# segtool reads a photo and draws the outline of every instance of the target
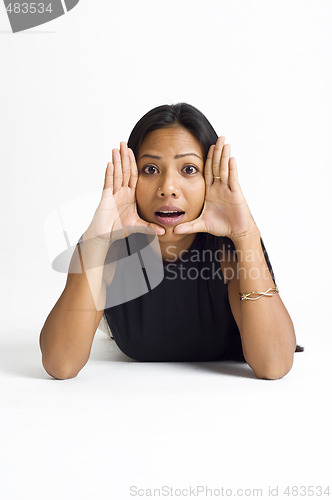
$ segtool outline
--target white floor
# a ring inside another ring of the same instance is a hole
[[[82,1],[66,15],[28,32],[12,34],[5,9],[0,7],[0,97],[1,233],[0,256],[0,500],[125,500],[133,498],[216,498],[238,496],[294,500],[307,497],[328,500],[327,485],[332,496],[331,451],[332,444],[331,377],[332,332],[330,291],[331,143],[331,2],[327,0],[279,0],[275,2],[260,0],[212,0],[205,2],[105,1]],[[66,276],[51,270],[52,260],[70,244],[74,244],[89,225],[96,207],[86,203],[86,197],[101,191],[107,162],[111,160],[112,150],[127,139],[137,120],[156,105],[186,101],[204,112],[218,134],[225,134],[238,164],[240,184],[263,237],[285,305],[293,319],[298,341],[307,350],[296,354],[293,370],[280,381],[257,380],[246,365],[235,363],[136,363],[124,357],[101,331],[97,332],[89,362],[76,378],[63,381],[52,379],[43,369],[39,344],[39,331],[63,289]],[[63,215],[53,234],[54,212]]]
[[[257,380],[247,365],[238,363],[138,363],[125,357],[103,332],[97,331],[89,362],[75,379],[60,381],[52,378],[43,370],[38,341],[39,333],[14,330],[2,334],[0,341],[1,429],[0,468],[1,472],[0,497],[6,500],[56,500],[60,499],[101,500],[159,497],[180,498],[210,498],[241,495],[249,498],[275,496],[277,490],[268,491],[278,486],[278,498],[291,498],[285,494],[287,486],[307,487],[324,488],[331,484],[331,398],[329,361],[331,346],[306,345],[305,353],[296,353],[293,369],[287,376],[277,381]]]

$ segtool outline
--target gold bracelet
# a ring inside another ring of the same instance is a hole
[[[277,286],[274,288],[270,288],[265,292],[258,292],[240,293],[239,291],[240,299],[241,300],[256,300],[264,296],[272,297],[275,293],[279,293],[279,290]],[[258,297],[253,298],[248,296],[252,295],[253,294],[258,294]],[[273,293],[267,293],[271,291],[273,291]]]

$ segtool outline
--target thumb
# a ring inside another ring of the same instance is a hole
[[[160,236],[166,233],[166,230],[162,227],[156,224],[151,223],[147,223],[148,227],[155,231],[157,234],[158,235]]]
[[[174,230],[173,230],[175,234],[190,234],[198,232],[207,232],[205,225],[202,220],[203,219],[199,218],[189,222],[179,224],[175,226]]]
[[[140,218],[139,220],[139,224],[140,226],[145,228],[145,229],[149,230],[149,232],[155,233],[160,236],[164,234],[165,234],[166,230],[163,227],[153,223],[147,222]]]

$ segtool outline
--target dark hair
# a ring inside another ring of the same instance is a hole
[[[185,128],[197,138],[201,145],[203,153],[203,158],[205,162],[210,145],[217,143],[218,136],[214,129],[206,117],[198,109],[191,105],[186,103],[179,103],[171,105],[162,105],[152,109],[141,118],[134,127],[128,140],[128,147],[132,149],[137,159],[141,144],[145,136],[152,131],[166,127],[181,126]]]

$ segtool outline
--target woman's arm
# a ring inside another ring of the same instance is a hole
[[[237,258],[237,262],[222,262],[223,273],[225,278],[229,277],[228,292],[231,309],[240,332],[244,356],[247,362],[258,378],[275,379],[281,378],[291,370],[296,344],[296,340],[293,323],[278,293],[270,297],[264,296],[256,300],[240,300],[240,293],[263,292],[275,286],[266,262],[262,248],[259,230],[257,229],[249,235],[233,239]]]
[[[228,285],[230,306],[240,331],[245,359],[259,378],[280,378],[291,369],[296,345],[293,324],[278,294],[271,297],[263,297],[255,301],[247,300],[240,301],[239,293],[264,292],[275,285],[267,267],[261,245],[259,231],[253,219],[239,184],[235,157],[230,156],[231,150],[230,145],[225,144],[225,136],[219,136],[216,145],[211,146],[207,156],[204,172],[206,184],[205,204],[199,217],[194,221],[182,223],[175,227],[174,232],[179,233],[207,232],[219,236],[226,236],[232,240],[239,255],[238,262],[239,276],[236,268],[233,269],[235,276]]]
[[[135,157],[125,142],[121,142],[119,150],[113,148],[111,161],[107,166],[102,197],[89,227],[83,236],[83,242],[76,247],[71,263],[65,289],[46,320],[40,335],[40,345],[43,365],[46,371],[55,378],[74,378],[88,361],[94,336],[104,310],[106,298],[106,290],[111,283],[115,272],[116,262],[104,265],[110,245],[118,239],[121,239],[133,232],[165,234],[165,229],[153,223],[148,223],[138,216],[136,202],[136,188],[138,173]]]
[[[106,297],[106,287],[103,278],[103,266],[109,246],[106,242],[90,239],[85,241],[83,236],[83,242],[76,247],[71,262],[66,285],[63,292],[47,318],[40,335],[40,346],[42,353],[42,362],[46,371],[56,379],[74,378],[88,361],[94,336],[103,313]]]

